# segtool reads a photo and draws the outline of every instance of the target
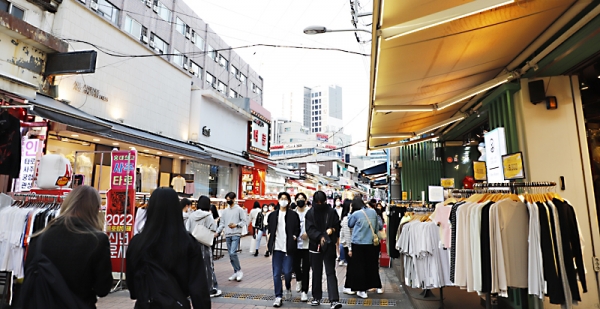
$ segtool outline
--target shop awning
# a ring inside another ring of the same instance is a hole
[[[481,0],[434,0],[425,2],[418,0],[373,1],[373,14],[370,91],[370,112],[367,143],[369,149],[379,149],[409,138],[436,131],[464,118],[468,107],[474,105],[465,106],[475,93],[482,94],[496,86],[519,77],[510,72],[523,63],[513,64],[519,55],[573,4],[575,0],[532,0],[523,5],[523,1]]]
[[[168,152],[172,152],[192,158],[207,160],[205,159],[211,159],[211,155],[201,148],[187,143],[138,129],[111,122],[112,130],[105,135],[110,138],[138,145],[165,151]]]
[[[360,174],[361,173],[364,176],[370,176],[383,174],[387,174],[387,162],[385,162],[380,164],[361,170]]]
[[[271,170],[275,173],[281,176],[290,178],[294,179],[298,179],[299,177],[299,176],[292,172],[288,170],[276,167],[270,166],[269,165],[269,170]]]
[[[74,107],[56,100],[50,97],[38,93],[35,99],[29,101],[29,103],[33,105],[32,113],[43,118],[84,130],[88,131],[101,133],[106,132],[110,132],[112,125],[80,110]]]
[[[212,147],[211,146],[203,145],[204,146],[204,150],[209,153],[212,157],[220,160],[234,163],[240,165],[251,167],[255,166],[254,165],[251,161],[247,160],[240,155],[239,156],[234,154],[229,153]]]

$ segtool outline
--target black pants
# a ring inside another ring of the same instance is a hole
[[[352,275],[354,272],[353,268],[355,267],[354,263],[353,258],[349,256],[349,248],[347,247],[343,247],[344,251],[344,255],[346,260],[347,265],[346,268],[346,276],[345,281],[344,288],[350,288],[351,286],[352,279]]]
[[[310,266],[309,255],[309,249],[298,249],[295,254],[294,259],[294,272],[296,275],[296,281],[302,282],[302,286],[301,291],[302,292],[308,293],[309,283]]]
[[[334,246],[330,246],[325,253],[316,253],[310,252],[310,260],[313,274],[312,283],[312,295],[314,299],[321,300],[323,295],[322,282],[323,266],[324,264],[327,278],[327,289],[330,302],[339,301],[339,293],[335,267],[336,261],[336,250]]]
[[[348,287],[354,291],[366,291],[372,288],[382,288],[379,273],[379,266],[378,261],[374,257],[379,247],[373,246],[372,244],[364,245],[352,244],[353,254],[352,260],[355,265],[351,270],[352,271],[351,278],[356,278],[356,280],[351,280],[351,286]]]

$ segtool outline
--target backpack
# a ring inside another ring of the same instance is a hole
[[[181,289],[176,279],[160,265],[155,261],[149,258],[142,258],[141,263],[142,266],[137,270],[134,276],[134,282],[136,289],[137,299],[136,308],[163,309],[191,309],[190,301]]]
[[[62,275],[53,263],[46,255],[42,254],[43,239],[44,233],[37,238],[37,246],[34,259],[26,270],[23,284],[21,288],[21,308],[26,309],[53,308],[75,309],[90,308],[93,304],[87,304],[72,292],[66,283]]]

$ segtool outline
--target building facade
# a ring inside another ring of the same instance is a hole
[[[342,128],[343,124],[342,107],[342,88],[338,86],[335,85],[331,86],[318,86],[311,89],[311,113],[310,111],[311,123],[310,128],[312,132],[334,132]]]

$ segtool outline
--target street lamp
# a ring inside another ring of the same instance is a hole
[[[320,34],[330,32],[365,32],[371,34],[372,32],[367,30],[355,28],[349,29],[339,29],[333,30],[325,28],[327,27],[321,26],[309,26],[303,30],[304,33],[309,35]]]

